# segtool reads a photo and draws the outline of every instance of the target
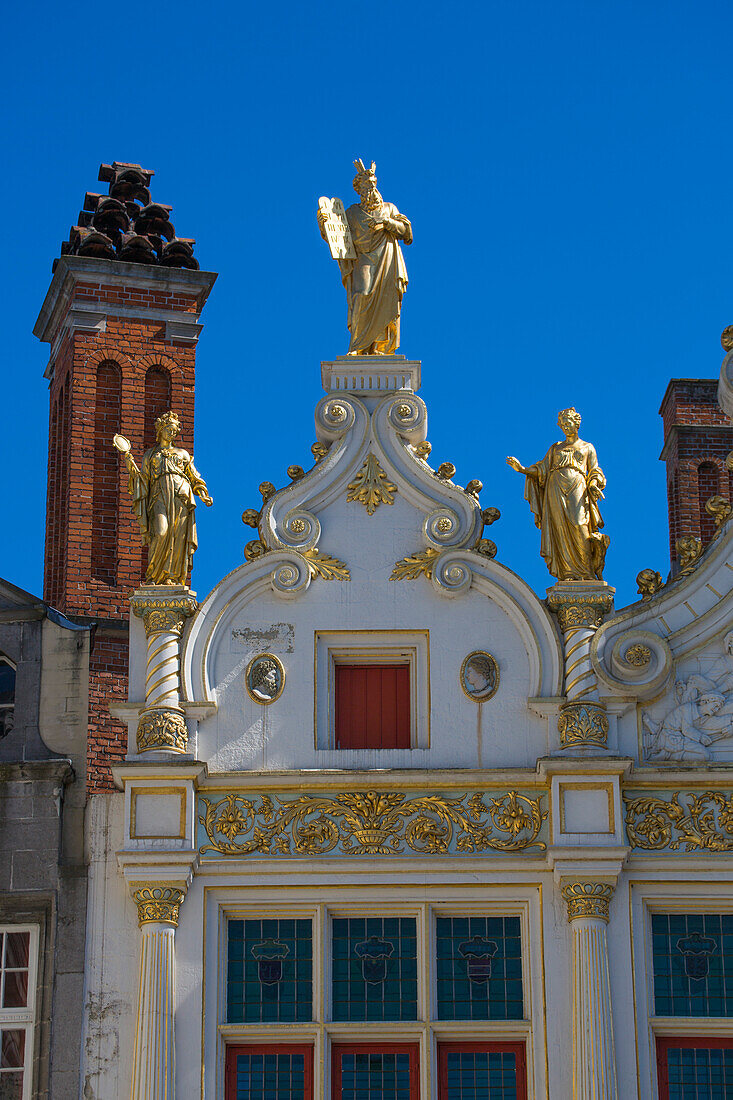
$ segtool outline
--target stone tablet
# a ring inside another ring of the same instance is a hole
[[[338,197],[334,198],[320,197],[318,203],[319,209],[326,214],[324,229],[332,257],[336,259],[356,259],[356,254],[342,201]]]

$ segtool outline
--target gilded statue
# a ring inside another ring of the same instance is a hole
[[[180,432],[180,423],[175,413],[167,412],[155,420],[156,444],[145,452],[140,469],[132,458],[130,442],[120,435],[116,435],[113,442],[118,451],[124,456],[129,476],[128,486],[143,537],[149,549],[146,583],[156,585],[186,585],[197,543],[195,516],[196,495],[209,507],[213,503],[204,481],[194,466],[189,452],[172,444]]]
[[[410,245],[413,239],[411,223],[392,203],[384,202],[378,189],[374,161],[368,169],[360,159],[353,162],[357,172],[352,185],[361,200],[344,211],[341,201],[322,198],[319,202],[318,219],[320,231],[338,262],[347,296],[350,339],[348,355],[391,355],[399,348],[401,301],[409,280],[399,242]]]
[[[535,525],[541,529],[541,553],[551,574],[561,582],[601,580],[609,537],[601,532],[603,525],[597,502],[603,495],[606,479],[598,463],[594,447],[579,438],[580,416],[573,407],[559,412],[558,424],[565,436],[565,441],[554,443],[540,462],[525,468],[514,456],[505,460],[515,470],[525,475],[525,496],[535,517]]]

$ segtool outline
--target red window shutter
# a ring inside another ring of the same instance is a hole
[[[410,670],[408,665],[350,665],[336,664],[335,669],[335,746],[340,749],[401,749],[410,747]]]

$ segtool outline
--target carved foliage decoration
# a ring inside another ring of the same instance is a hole
[[[356,477],[348,485],[347,501],[356,501],[364,505],[369,515],[373,514],[378,506],[383,503],[390,505],[394,505],[394,497],[398,490],[397,486],[388,480],[386,474],[375,455],[370,453]]]
[[[649,850],[659,850],[667,848],[672,850],[726,852],[733,851],[733,793],[727,794],[721,791],[708,791],[699,795],[677,791],[668,799],[649,794],[636,797],[624,796],[626,807],[626,830],[631,847]]]
[[[188,732],[183,713],[170,709],[141,712],[137,730],[137,752],[156,751],[165,751],[183,753],[187,752]]]
[[[333,796],[305,795],[289,800],[267,794],[247,796],[231,793],[214,801],[201,797],[203,812],[199,819],[209,840],[199,850],[227,855],[314,856],[335,852],[349,856],[373,855],[473,853],[489,850],[516,851],[531,847],[544,850],[547,844],[537,838],[548,813],[541,808],[542,796],[534,799],[512,790],[493,798],[481,792],[454,797],[432,794],[411,797],[401,792],[346,792]]]
[[[133,899],[138,909],[138,919],[140,925],[151,922],[178,925],[180,907],[185,897],[185,893],[180,887],[162,883],[152,883],[144,885],[139,885],[132,893]]]
[[[303,551],[303,555],[306,559],[312,576],[321,578],[325,580],[350,580],[350,571],[344,562],[315,548],[310,550]]]
[[[396,563],[390,576],[390,580],[414,580],[422,576],[431,578],[434,560],[441,551],[433,548],[428,548],[423,551],[418,551]]]

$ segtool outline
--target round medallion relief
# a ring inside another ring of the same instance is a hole
[[[269,653],[256,656],[250,661],[245,674],[245,683],[248,694],[256,702],[263,705],[268,705],[276,701],[282,693],[285,685],[285,670],[278,657]]]
[[[492,697],[497,691],[499,684],[499,669],[495,658],[486,651],[475,651],[466,656],[462,664],[460,672],[460,684],[466,696],[476,702],[482,702]]]

